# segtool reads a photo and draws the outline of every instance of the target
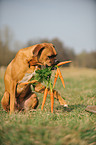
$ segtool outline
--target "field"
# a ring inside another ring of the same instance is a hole
[[[32,110],[28,112],[18,112],[12,115],[10,115],[3,110],[0,103],[0,144],[3,145],[57,145],[95,145],[96,143],[96,114],[90,113],[85,111],[86,106],[89,105],[96,105],[96,70],[94,69],[76,68],[62,68],[61,70],[64,77],[66,87],[65,90],[62,86],[60,79],[57,81],[55,89],[59,91],[61,95],[65,99],[68,104],[68,108],[65,108],[59,104],[57,100],[54,101],[54,112],[52,115],[50,112],[50,98],[48,95],[47,98],[46,103],[44,107],[44,111],[41,111],[41,107],[43,95],[41,94],[37,94],[39,97],[39,105],[37,109],[36,110]],[[0,101],[2,97],[4,92],[4,84],[3,79],[4,71],[0,71]]]

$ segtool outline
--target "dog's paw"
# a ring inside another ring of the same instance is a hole
[[[61,99],[63,100],[59,100],[61,106],[68,107],[67,102],[66,104],[65,100]]]

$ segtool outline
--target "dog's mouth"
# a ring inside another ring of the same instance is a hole
[[[40,69],[44,69],[50,67],[51,67],[51,70],[55,70],[56,69],[56,65],[60,62],[57,60],[55,60],[54,64],[50,65],[50,66],[46,64],[46,65],[39,63],[38,64],[38,65]]]

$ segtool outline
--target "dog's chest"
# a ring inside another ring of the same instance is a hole
[[[34,71],[31,73],[26,73],[22,79],[22,80],[19,81],[19,83],[21,83],[28,82],[35,74],[36,69],[37,71],[37,66]]]

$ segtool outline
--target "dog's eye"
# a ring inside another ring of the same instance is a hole
[[[53,57],[52,56],[48,56],[49,59]]]
[[[56,55],[52,55],[47,57],[50,59],[56,57]]]

